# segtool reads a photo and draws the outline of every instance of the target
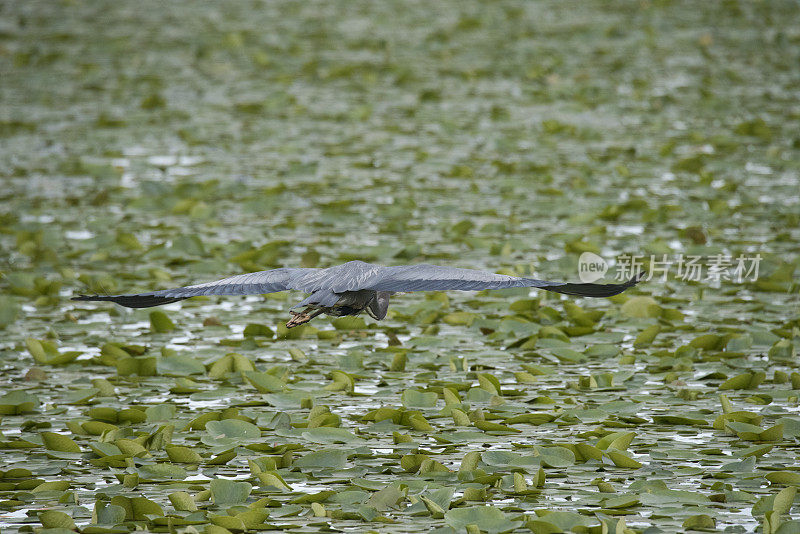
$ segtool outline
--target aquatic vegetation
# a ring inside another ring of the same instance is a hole
[[[6,6],[0,28],[0,170],[0,526],[15,529],[61,528],[93,533],[193,528],[208,532],[278,529],[436,532],[602,532],[709,530],[795,532],[796,519],[800,317],[796,268],[800,228],[797,115],[798,6],[792,2],[694,3],[527,2],[343,3],[168,3],[143,10],[131,3],[17,2]],[[282,267],[325,267],[356,259],[389,265],[424,262],[551,279],[574,273],[583,252],[615,260],[603,281],[611,282],[625,255],[640,255],[653,279],[609,300],[576,299],[515,289],[500,292],[409,294],[393,303],[384,322],[345,316],[287,330],[282,322],[298,294],[184,301],[152,311],[69,301],[77,293],[111,294],[181,286],[235,273]],[[757,257],[759,270],[736,280],[736,257]]]

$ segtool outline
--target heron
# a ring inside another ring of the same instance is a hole
[[[288,329],[307,323],[322,313],[335,316],[355,316],[365,311],[374,319],[380,321],[386,317],[391,296],[397,293],[450,290],[471,291],[529,287],[569,295],[587,297],[609,297],[620,293],[637,284],[642,279],[638,274],[626,282],[617,284],[571,283],[549,281],[491,273],[479,270],[423,264],[392,266],[382,266],[360,261],[350,261],[344,264],[325,268],[280,268],[238,275],[211,282],[143,293],[118,295],[82,295],[71,298],[80,301],[108,301],[130,308],[145,308],[167,304],[202,295],[245,295],[266,294],[290,290],[298,290],[310,295],[290,309],[291,319],[285,324]]]

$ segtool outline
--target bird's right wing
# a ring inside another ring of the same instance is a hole
[[[299,280],[306,276],[320,270],[315,268],[281,268],[272,270],[263,271],[238,275],[212,282],[164,290],[136,294],[107,296],[101,295],[81,295],[71,299],[85,301],[110,301],[131,308],[145,308],[174,302],[196,296],[207,295],[244,295],[272,293],[292,289],[301,289],[298,285]]]
[[[439,266],[427,264],[419,264],[407,266],[383,267],[355,289],[369,289],[377,291],[406,292],[434,290],[461,290],[468,291],[522,287],[532,287],[570,295],[593,297],[609,297],[620,293],[640,282],[641,277],[637,276],[626,282],[619,284],[572,283],[556,282],[496,274],[478,270]]]

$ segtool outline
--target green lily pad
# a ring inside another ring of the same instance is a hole
[[[524,522],[509,520],[504,513],[497,508],[490,506],[475,506],[477,507],[457,508],[448,511],[444,516],[445,523],[457,530],[462,530],[466,528],[470,525],[476,525],[478,529],[492,534],[497,533],[507,532],[519,527]]]
[[[402,402],[405,407],[413,408],[417,407],[424,408],[430,408],[435,407],[438,399],[437,394],[432,392],[424,392],[414,389],[407,389],[402,394]]]
[[[137,472],[142,479],[162,480],[183,480],[188,476],[187,472],[182,467],[166,463],[159,463],[155,464],[148,464],[140,466],[137,470]]]
[[[252,490],[252,485],[248,482],[223,479],[213,479],[210,484],[210,489],[213,502],[219,506],[228,506],[243,503],[246,501]]]
[[[323,468],[336,469],[345,468],[347,461],[348,453],[346,450],[334,449],[327,449],[308,453],[294,461],[294,466],[307,469],[318,469]]]
[[[278,377],[274,376],[268,372],[245,371],[243,375],[246,380],[261,393],[273,393],[283,391],[286,387],[286,383]]]
[[[179,354],[157,360],[157,370],[158,374],[168,376],[185,376],[199,374],[204,374],[206,370],[204,365],[196,359],[190,356]]]
[[[622,305],[621,309],[622,313],[630,317],[637,318],[653,318],[661,315],[662,309],[653,298],[644,296],[636,296],[629,299]]]
[[[254,439],[261,437],[261,432],[257,426],[247,422],[236,419],[225,419],[220,421],[208,421],[206,424],[206,430],[209,435],[214,437],[231,438]]]
[[[74,440],[67,436],[52,432],[42,432],[41,435],[45,447],[50,450],[63,452],[78,453],[82,452],[81,448]]]
[[[21,390],[16,390],[5,394],[0,397],[0,415],[16,415],[29,412],[33,412],[37,410],[40,404],[39,398],[37,395]]]

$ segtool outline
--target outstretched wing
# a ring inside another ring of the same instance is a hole
[[[369,289],[377,291],[405,292],[435,290],[462,290],[466,291],[520,287],[532,287],[570,295],[593,297],[609,297],[620,293],[633,286],[642,279],[639,275],[626,282],[618,284],[572,283],[555,282],[496,274],[476,270],[438,266],[427,264],[418,264],[409,266],[385,267],[378,269],[355,289]]]
[[[405,292],[435,290],[475,290],[532,287],[570,295],[593,297],[608,297],[620,293],[642,280],[637,276],[622,284],[568,283],[556,282],[502,275],[476,270],[421,264],[406,266],[383,267],[355,261],[326,269],[306,268],[282,268],[239,275],[212,282],[171,289],[128,295],[82,295],[71,299],[83,301],[111,301],[126,307],[139,308],[157,306],[201,295],[238,295],[263,294],[295,289],[309,293],[323,290],[336,294],[347,291],[368,290],[394,292]]]
[[[81,295],[71,300],[94,301],[111,301],[126,307],[135,308],[142,308],[162,305],[200,295],[241,295],[273,293],[290,289],[301,289],[298,285],[303,278],[321,269],[312,268],[281,268],[272,270],[263,271],[239,275],[212,282],[164,290],[136,294],[107,296],[99,295]]]

